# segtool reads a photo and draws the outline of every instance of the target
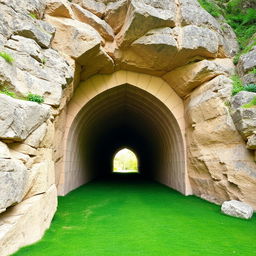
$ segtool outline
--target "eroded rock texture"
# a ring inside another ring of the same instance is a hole
[[[234,98],[229,106],[232,84],[229,78],[235,71],[230,57],[237,51],[237,43],[231,27],[221,25],[194,0],[103,0],[72,0],[38,0],[32,1],[0,0],[0,51],[9,54],[15,60],[11,63],[0,57],[0,90],[5,90],[6,94],[15,93],[16,97],[0,94],[0,213],[0,254],[4,256],[12,253],[21,246],[37,241],[49,226],[57,206],[56,193],[56,186],[63,179],[56,170],[63,167],[63,139],[66,127],[67,105],[80,81],[85,80],[96,74],[109,74],[121,69],[154,75],[162,78],[177,94],[178,102],[184,101],[186,121],[188,163],[188,178],[191,184],[193,193],[207,200],[220,204],[227,200],[236,199],[250,204],[256,210],[256,169],[254,153],[256,146],[255,108],[245,109],[241,106],[254,96],[241,93]],[[254,59],[255,47],[248,54],[241,57],[238,68],[248,83],[255,80],[255,75],[250,73],[255,67]],[[44,96],[44,103],[40,104],[26,101],[26,96],[30,93]]]

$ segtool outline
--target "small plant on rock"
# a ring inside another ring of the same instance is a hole
[[[40,104],[44,102],[44,97],[36,94],[29,93],[27,97],[28,102],[29,101],[36,102]]]
[[[242,107],[245,108],[249,108],[256,107],[256,96],[248,103],[243,105]]]
[[[14,62],[14,58],[9,54],[5,52],[0,52],[0,56],[5,59],[5,61],[11,64]]]
[[[1,94],[4,94],[11,97],[16,98],[17,97],[15,93],[10,91],[5,87],[6,88],[4,88],[1,90],[0,91]]]
[[[29,16],[34,19],[38,19],[37,14],[33,13],[29,13]]]

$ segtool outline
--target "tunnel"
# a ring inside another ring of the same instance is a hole
[[[112,174],[113,168],[113,158],[117,151],[122,148],[129,148],[137,155],[139,163],[139,171],[141,176],[152,179],[186,194],[186,166],[184,146],[184,142],[179,125],[175,117],[168,107],[157,97],[145,90],[128,83],[124,83],[112,88],[107,88],[90,99],[76,114],[68,132],[66,150],[64,194],[96,178],[100,178],[108,177]]]

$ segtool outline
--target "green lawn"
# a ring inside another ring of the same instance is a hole
[[[256,217],[248,221],[234,218],[221,214],[219,206],[207,202],[193,196],[186,197],[162,185],[151,181],[115,179],[111,181],[95,181],[72,192],[65,197],[60,197],[58,209],[51,226],[41,241],[31,246],[26,247],[17,252],[14,256],[148,256],[227,256],[233,255],[244,256],[251,256],[256,255]]]

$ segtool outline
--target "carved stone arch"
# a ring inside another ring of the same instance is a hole
[[[153,127],[151,133],[145,129],[145,133],[148,132],[150,138],[156,138],[160,141],[156,147],[162,148],[162,152],[156,152],[164,163],[157,167],[159,169],[154,171],[153,178],[164,184],[173,188],[184,194],[190,194],[191,192],[187,172],[187,163],[185,133],[184,106],[183,101],[167,83],[159,77],[128,71],[118,71],[110,75],[96,75],[84,82],[80,83],[67,107],[67,117],[65,131],[65,135],[63,141],[63,153],[64,157],[60,169],[58,189],[60,195],[64,195],[79,186],[89,181],[96,175],[85,167],[82,158],[83,149],[81,145],[84,141],[85,136],[90,137],[86,132],[87,127],[98,118],[102,118],[115,112],[125,104],[126,108],[132,113],[138,114],[139,119],[145,118],[145,124],[148,123]],[[132,100],[124,100],[123,96],[132,97]],[[165,155],[160,157],[161,153]]]

